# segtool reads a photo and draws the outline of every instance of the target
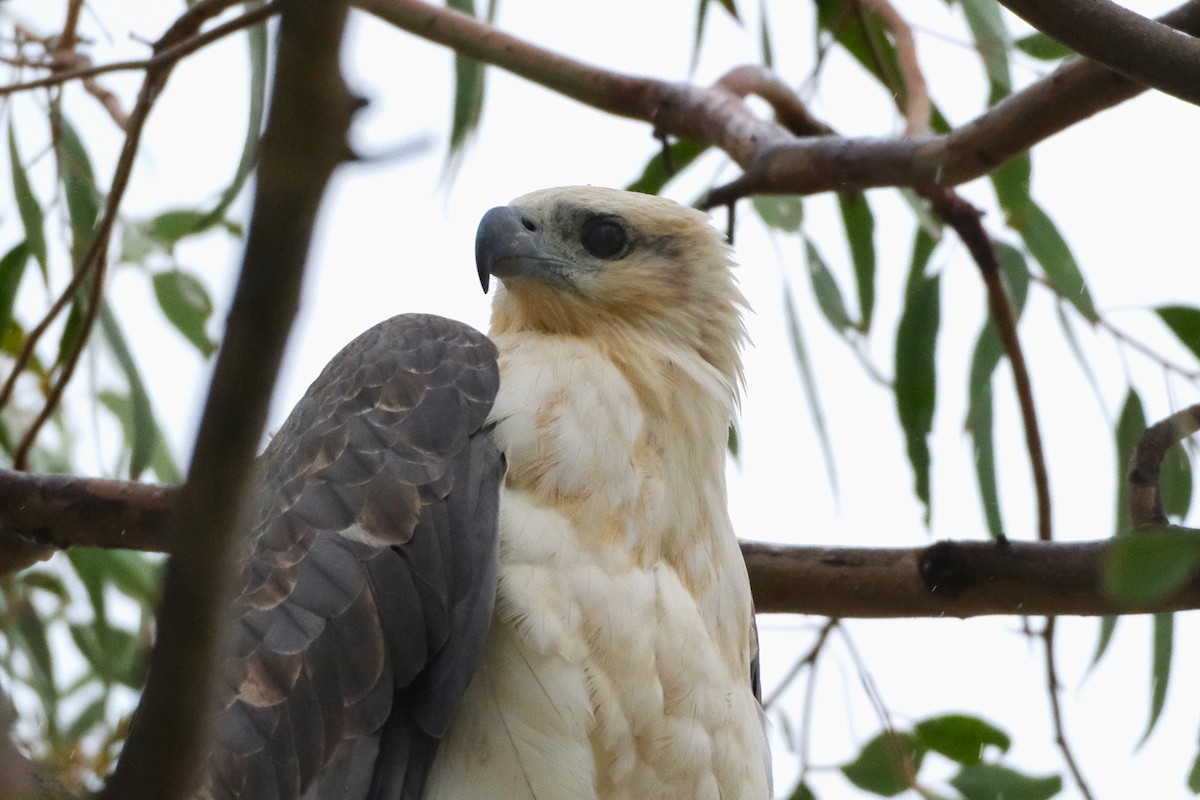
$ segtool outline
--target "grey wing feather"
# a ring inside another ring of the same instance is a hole
[[[498,496],[504,461],[484,426],[498,387],[497,353],[489,339],[465,325],[429,315],[404,315],[376,325],[342,350],[315,381],[263,454],[251,534],[251,551],[243,570],[225,667],[227,693],[200,797],[206,800],[389,800],[419,798],[439,743],[476,667],[487,633],[495,600]]]

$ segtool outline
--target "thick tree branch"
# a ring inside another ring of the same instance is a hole
[[[1144,86],[1157,89],[1194,104],[1200,104],[1200,41],[1161,22],[1149,19],[1107,0],[1000,0],[1001,4],[1039,30],[1081,54]]]
[[[298,304],[300,284],[317,210],[331,173],[347,154],[346,133],[355,104],[340,75],[339,52],[346,7],[330,0],[284,0],[271,109],[262,141],[256,194],[242,270],[200,428],[187,483],[180,492],[171,530],[175,545],[168,569],[148,682],[119,764],[100,797],[106,800],[171,800],[189,795],[200,773],[213,717],[217,643],[225,610],[237,525],[276,374]]]
[[[745,170],[742,177],[710,194],[708,205],[716,207],[753,193],[808,193],[890,186],[923,187],[956,185],[984,175],[1057,132],[1143,92],[1146,87],[1088,59],[1073,59],[1045,78],[1004,99],[979,117],[947,134],[898,138],[795,137],[777,123],[756,118],[738,96],[720,86],[705,88],[618,73],[595,67],[504,33],[465,14],[416,0],[354,0],[354,5],[402,29],[508,71],[608,113],[650,122],[660,134],[698,139],[720,147]],[[1200,0],[1191,0],[1158,20],[1164,25],[1192,34],[1200,33]]]
[[[1102,590],[1101,571],[1110,540],[1067,543],[961,541],[909,548],[866,548],[778,546],[746,541],[742,544],[759,612],[796,613],[843,617],[967,617],[985,615],[1099,615],[1200,609],[1200,576],[1169,598],[1132,605],[1116,601]],[[0,554],[15,547],[87,545],[161,551],[168,550],[168,507],[178,501],[172,490],[132,483],[39,476],[0,470]]]

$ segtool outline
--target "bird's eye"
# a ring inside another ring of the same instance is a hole
[[[595,257],[608,259],[619,255],[625,248],[627,241],[626,233],[622,227],[613,221],[601,220],[587,229],[583,234],[582,243],[585,249]]]

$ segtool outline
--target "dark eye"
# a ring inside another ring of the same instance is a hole
[[[582,239],[582,244],[590,254],[599,258],[612,258],[620,254],[625,248],[627,241],[626,233],[621,226],[612,221],[602,220],[589,227],[584,233]]]

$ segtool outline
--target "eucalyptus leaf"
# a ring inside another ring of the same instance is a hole
[[[973,766],[981,763],[987,748],[994,747],[1002,754],[1007,752],[1011,745],[1011,738],[1002,730],[978,717],[960,714],[950,714],[930,718],[915,724],[914,733],[924,747],[965,766]]]
[[[23,163],[20,155],[12,118],[10,116],[8,133],[10,162],[14,193],[17,209],[25,231],[25,242],[31,255],[38,263],[44,280],[48,280],[48,258],[44,227],[44,214],[40,203],[33,192]]]
[[[940,279],[936,276],[923,278],[908,298],[898,326],[895,345],[895,395],[897,411],[905,437],[909,459],[914,475],[914,492],[925,508],[925,520],[928,525],[931,512],[930,483],[931,459],[927,439],[931,432],[936,400],[936,347],[940,322]]]
[[[214,305],[204,284],[192,273],[177,268],[156,273],[152,279],[154,292],[160,308],[165,316],[178,331],[206,357],[211,356],[218,348],[206,331],[206,326],[214,310]]]
[[[789,338],[805,398],[811,414],[821,451],[832,493],[835,498],[839,495],[837,472],[834,454],[814,372],[811,363],[804,337],[799,316],[794,305],[792,289],[785,283],[783,290],[785,305],[784,309]]]
[[[1062,791],[1062,780],[1060,776],[1033,777],[999,765],[981,764],[976,766],[964,767],[949,783],[960,792],[965,800],[1048,800]]]
[[[857,327],[859,331],[865,333],[869,331],[873,315],[875,296],[876,257],[874,241],[875,221],[864,193],[838,193],[839,208],[854,269],[858,293],[860,315]]]
[[[925,751],[919,739],[910,733],[898,732],[883,732],[864,745],[855,760],[841,767],[842,773],[858,788],[886,797],[898,795],[912,786],[912,778],[919,769],[925,755]]]
[[[1200,359],[1200,308],[1180,305],[1166,305],[1157,307],[1155,311],[1163,322],[1175,335],[1183,346]]]
[[[685,169],[710,147],[693,139],[675,139],[668,145],[670,165],[669,171],[661,150],[648,160],[640,176],[627,186],[626,190],[650,194],[659,194],[669,181]]]

